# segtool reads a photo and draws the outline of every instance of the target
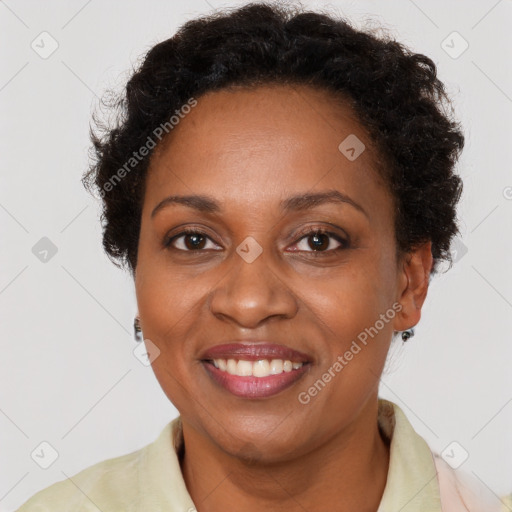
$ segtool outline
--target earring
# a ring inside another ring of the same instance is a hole
[[[136,342],[139,342],[143,341],[142,332],[142,330],[140,324],[140,319],[137,315],[134,320],[134,338]]]
[[[402,332],[402,339],[404,343],[408,341],[413,335],[414,337],[414,331],[413,327]]]

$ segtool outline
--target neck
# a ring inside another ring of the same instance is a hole
[[[182,462],[182,472],[188,491],[199,512],[224,512],[229,504],[229,509],[259,512],[265,507],[273,511],[311,511],[331,509],[335,503],[338,511],[377,512],[386,483],[389,464],[389,442],[381,435],[377,421],[377,399],[370,402],[352,424],[316,449],[300,457],[273,464],[243,461],[228,454],[183,421],[183,433],[186,446]]]

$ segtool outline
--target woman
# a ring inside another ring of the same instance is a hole
[[[128,268],[134,277],[139,314],[134,325],[161,386],[181,415],[167,425],[155,442],[131,454],[101,462],[34,495],[19,511],[187,511],[212,512],[224,510],[321,511],[328,509],[378,512],[510,510],[511,503],[496,498],[455,470],[429,448],[397,405],[378,397],[378,385],[390,346],[397,334],[406,342],[419,322],[430,279],[443,261],[450,261],[450,240],[457,234],[456,209],[463,185],[453,169],[465,141],[458,124],[446,114],[447,98],[432,61],[396,43],[353,29],[345,20],[263,4],[252,5],[187,22],[174,37],[153,47],[127,84],[117,127],[92,135],[97,157],[83,183],[103,200],[104,248],[115,263]]]

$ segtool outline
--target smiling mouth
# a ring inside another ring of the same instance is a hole
[[[211,364],[221,371],[233,375],[241,377],[252,376],[259,378],[267,377],[271,375],[279,375],[283,373],[288,373],[301,368],[309,362],[298,362],[289,360],[277,359],[260,359],[255,361],[249,360],[231,358],[227,359],[221,358],[216,358],[203,361]]]
[[[262,359],[255,361],[231,359],[214,359],[212,360],[202,360],[203,365],[209,375],[215,383],[237,397],[253,399],[271,397],[290,387],[305,375],[311,368],[311,362],[293,362],[289,360],[274,359],[270,360]]]

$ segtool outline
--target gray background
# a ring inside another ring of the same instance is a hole
[[[1,166],[0,205],[1,238],[0,249],[1,380],[0,393],[0,511],[12,511],[35,492],[104,459],[131,452],[154,440],[165,424],[178,414],[161,390],[150,368],[133,356],[132,322],[136,309],[132,279],[115,268],[102,252],[98,206],[82,187],[80,178],[88,163],[88,128],[92,110],[107,87],[121,87],[134,63],[154,44],[171,36],[182,22],[217,7],[247,3],[210,0],[164,1],[7,1],[0,2],[1,66],[0,75],[0,144]],[[462,235],[454,244],[457,262],[451,270],[433,280],[416,334],[408,344],[392,350],[386,375],[382,378],[381,395],[397,403],[434,450],[441,452],[454,441],[470,455],[460,468],[472,473],[497,494],[512,492],[512,269],[512,176],[510,164],[512,97],[510,24],[512,20],[512,1],[449,1],[403,0],[390,2],[367,1],[303,2],[305,6],[330,8],[350,18],[359,26],[381,24],[402,42],[434,60],[452,98],[468,139],[458,167],[466,185],[459,211]],[[47,470],[36,463],[30,453],[51,454],[44,440],[58,452],[58,457]],[[41,248],[49,245],[46,236],[58,251],[41,262]],[[43,57],[57,43],[56,52]],[[466,40],[470,47],[460,55]]]

